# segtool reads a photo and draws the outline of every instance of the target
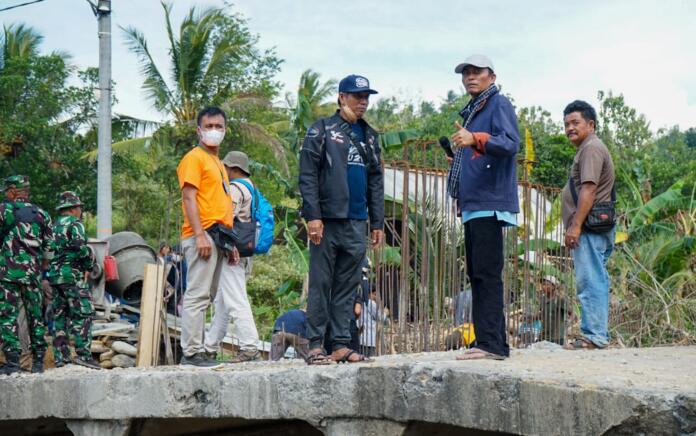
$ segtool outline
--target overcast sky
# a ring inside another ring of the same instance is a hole
[[[251,31],[260,34],[261,48],[275,47],[279,57],[285,60],[278,78],[288,91],[295,91],[301,72],[311,67],[325,78],[339,78],[352,73],[365,75],[380,93],[378,97],[393,96],[411,101],[430,100],[439,103],[450,89],[461,90],[460,78],[453,72],[454,66],[470,53],[483,53],[492,58],[503,91],[512,95],[518,106],[540,105],[550,111],[559,122],[564,105],[573,99],[584,99],[595,104],[598,89],[624,93],[627,103],[646,115],[653,129],[679,124],[682,129],[696,125],[696,1],[682,0],[644,1],[639,0],[589,1],[527,1],[471,2],[448,0],[356,0],[352,1],[306,0],[238,0],[232,9],[248,18]],[[164,116],[153,111],[141,92],[141,78],[135,56],[127,51],[120,26],[133,25],[145,33],[154,57],[161,66],[166,65],[167,48],[162,8],[156,0],[113,0],[113,76],[118,88],[116,112],[159,121]],[[45,35],[44,52],[60,49],[72,54],[72,63],[80,68],[99,64],[96,20],[85,0],[46,0],[40,3],[0,13],[1,23],[24,22]],[[174,23],[194,4],[222,6],[222,1],[174,0]],[[0,0],[0,8],[22,2],[26,0]]]

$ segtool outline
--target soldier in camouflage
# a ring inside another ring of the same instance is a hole
[[[47,346],[45,338],[46,330],[42,309],[41,271],[50,256],[50,243],[52,239],[51,220],[47,213],[29,201],[29,181],[27,176],[12,176],[5,179],[6,201],[0,203],[0,274],[0,340],[7,363],[0,369],[0,374],[10,374],[19,371],[20,345],[18,337],[18,323],[19,301],[22,300],[27,314],[33,357],[32,372],[43,372],[43,359]]]
[[[90,288],[87,283],[87,274],[94,266],[94,259],[87,242],[84,226],[81,221],[82,203],[76,193],[69,191],[59,194],[57,210],[60,214],[53,227],[54,240],[52,245],[53,257],[46,275],[53,290],[53,300],[52,305],[54,320],[54,357],[57,368],[71,362],[94,369],[102,368],[93,358],[90,349],[94,310]],[[74,341],[77,359],[72,362],[70,355],[68,332]]]

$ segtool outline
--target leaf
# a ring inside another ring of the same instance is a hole
[[[253,312],[255,316],[259,316],[270,312],[273,310],[273,307],[265,305],[261,306],[253,307]]]
[[[541,251],[556,251],[560,249],[561,245],[560,243],[550,239],[533,239],[529,241],[529,250],[534,252]],[[525,248],[525,244],[517,244],[517,254],[520,255],[524,254]]]
[[[141,72],[145,77],[144,88],[148,97],[153,101],[155,108],[162,111],[175,107],[174,100],[172,93],[167,85],[151,55],[145,38],[143,33],[133,27],[122,28],[126,36],[127,46],[138,56],[140,64]]]
[[[629,239],[628,232],[618,231],[617,230],[615,240],[615,244],[619,244],[625,242]]]
[[[112,153],[116,153],[139,154],[148,151],[152,141],[152,137],[145,137],[141,138],[137,138],[116,142],[111,145]],[[82,158],[93,162],[97,160],[98,154],[98,148],[85,153]]]
[[[293,279],[291,279],[286,281],[276,290],[275,295],[277,296],[281,296],[285,294],[290,290],[292,290],[295,285],[296,285],[296,281]]]
[[[638,227],[650,224],[659,219],[670,215],[680,208],[686,208],[686,198],[681,191],[684,185],[684,179],[681,179],[671,186],[668,190],[653,198],[636,211],[635,215],[631,221],[630,225],[629,232],[633,231]]]
[[[421,134],[417,129],[407,129],[405,130],[399,130],[382,132],[379,136],[379,141],[380,147],[384,150],[399,148],[404,146],[408,142],[419,138]]]
[[[387,266],[401,266],[401,248],[384,245],[380,250],[380,255],[379,259],[382,265]],[[371,250],[369,254],[370,259],[373,265],[376,265],[377,263],[375,258],[377,254],[374,250]]]

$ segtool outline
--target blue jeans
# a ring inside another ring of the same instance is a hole
[[[576,285],[578,298],[582,308],[581,331],[583,336],[599,347],[604,347],[609,343],[608,324],[609,294],[609,277],[606,266],[609,257],[613,250],[615,235],[615,230],[602,234],[586,232],[581,233],[578,247],[573,250],[574,265],[576,276]]]

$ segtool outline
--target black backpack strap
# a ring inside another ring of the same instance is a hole
[[[616,182],[614,182],[614,184],[612,186],[611,197],[611,201],[615,203],[616,203],[616,191],[615,186],[616,188]]]
[[[573,182],[572,176],[568,176],[570,177],[568,178],[570,191],[575,205],[577,206],[578,198],[576,190],[574,184],[574,180]]]

